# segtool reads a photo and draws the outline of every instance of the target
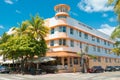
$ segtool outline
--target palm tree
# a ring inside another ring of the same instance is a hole
[[[31,16],[31,20],[28,20],[29,27],[28,28],[28,29],[30,33],[34,38],[38,40],[43,39],[44,39],[44,38],[48,32],[49,29],[45,26],[44,25],[44,20],[39,17],[39,15],[34,16],[36,17]]]
[[[113,32],[112,31],[111,38],[114,39],[120,38],[120,25],[118,26],[117,26]]]
[[[3,33],[2,37],[0,39],[0,55],[4,55],[5,53],[5,51],[2,51],[3,47],[1,47],[2,44],[8,41],[8,39],[12,36],[7,34],[8,33]]]
[[[112,53],[113,51],[118,57],[120,54],[120,41],[116,41],[114,45],[115,45],[115,48],[112,49]]]
[[[27,32],[27,28],[28,26],[27,21],[23,21],[22,24],[18,24],[18,27],[13,27],[13,29],[12,30],[16,32],[12,35],[15,35],[20,36],[24,34],[29,34]]]
[[[18,22],[18,27],[14,27],[13,26],[12,31],[14,31],[14,33],[12,35],[16,38],[22,37],[24,35],[28,35],[27,28],[28,26],[27,21],[23,21],[20,25]],[[21,54],[18,52],[12,52],[13,56],[12,54],[13,66],[14,68],[14,62],[15,56],[16,55]],[[21,67],[22,73],[24,73],[23,68],[24,70],[24,65],[23,67],[24,61],[23,63],[24,59],[22,59],[21,62],[22,69]],[[17,54],[14,53],[19,53]],[[21,58],[23,57],[19,57]],[[14,55],[14,54],[15,54],[15,55]]]
[[[87,44],[84,48],[85,49],[81,49],[81,55],[80,53],[81,59],[82,71],[84,73],[86,73],[89,68],[89,59],[96,59],[97,57],[95,55],[89,54],[88,55],[89,47]]]
[[[6,33],[3,33],[3,34],[0,39],[0,44],[6,42],[7,42],[7,41],[10,37],[11,36]]]
[[[115,3],[114,6],[114,11],[117,15],[118,16],[119,26],[120,24],[120,0],[108,0],[109,5],[110,4]]]
[[[87,72],[87,66],[88,66],[86,62],[87,62],[87,55],[89,48],[88,46],[85,46],[83,50],[81,48],[81,62],[82,68],[82,72],[85,73]]]
[[[114,5],[114,11],[117,15],[118,19],[118,25],[112,33],[111,36],[111,38],[116,40],[115,46],[116,47],[112,49],[112,53],[113,51],[116,55],[120,55],[120,45],[119,47],[120,43],[119,44],[117,40],[120,39],[120,0],[108,0],[108,3],[111,4],[113,3]]]
[[[114,7],[114,11],[117,13],[118,17],[119,25],[120,23],[120,0],[116,0],[116,3]]]

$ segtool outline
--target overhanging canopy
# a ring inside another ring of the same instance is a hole
[[[32,60],[27,61],[29,62],[40,63],[42,63],[51,61],[55,61],[57,59],[50,57],[40,57],[40,58]]]
[[[46,56],[53,57],[81,57],[76,53],[64,52],[49,52],[51,53],[46,53]]]

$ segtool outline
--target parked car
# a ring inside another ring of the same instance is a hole
[[[11,71],[7,68],[9,67],[4,66],[0,66],[0,73],[9,73]]]
[[[43,67],[39,67],[47,73],[56,73],[58,70],[56,66],[41,66]]]
[[[116,71],[115,67],[111,66],[106,66],[105,71]]]
[[[88,69],[88,72],[92,73],[103,72],[104,72],[104,69],[100,66],[94,66],[90,69]]]
[[[116,71],[120,71],[120,67],[118,66],[114,66],[115,70]]]
[[[46,74],[46,71],[42,69],[36,69],[36,74]]]

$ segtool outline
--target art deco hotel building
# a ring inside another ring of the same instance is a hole
[[[46,52],[46,56],[54,57],[56,58],[58,63],[63,69],[61,69],[61,71],[69,71],[67,72],[73,71],[73,68],[76,68],[76,71],[79,71],[81,68],[80,62],[81,58],[80,53],[81,55],[81,51],[85,51],[84,50],[86,46],[88,47],[88,51],[86,54],[94,55],[98,58],[88,58],[89,60],[89,65],[90,69],[92,66],[101,66],[104,68],[107,66],[120,66],[120,57],[115,55],[114,53],[109,54],[114,46],[114,41],[110,40],[110,36],[107,35],[85,24],[70,17],[69,12],[70,8],[68,5],[64,4],[59,4],[54,7],[54,9],[56,13],[54,17],[46,19],[45,21],[45,25],[49,27],[50,29],[49,33],[45,39],[47,43],[49,49],[47,53]],[[65,69],[64,70],[65,66],[67,66],[67,69]],[[79,52],[80,54],[78,54]]]

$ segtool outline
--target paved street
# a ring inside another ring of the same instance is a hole
[[[84,73],[86,74],[78,73],[66,73],[52,74],[37,75],[28,75],[14,74],[0,74],[0,80],[120,80],[120,72],[106,72],[104,73]]]

